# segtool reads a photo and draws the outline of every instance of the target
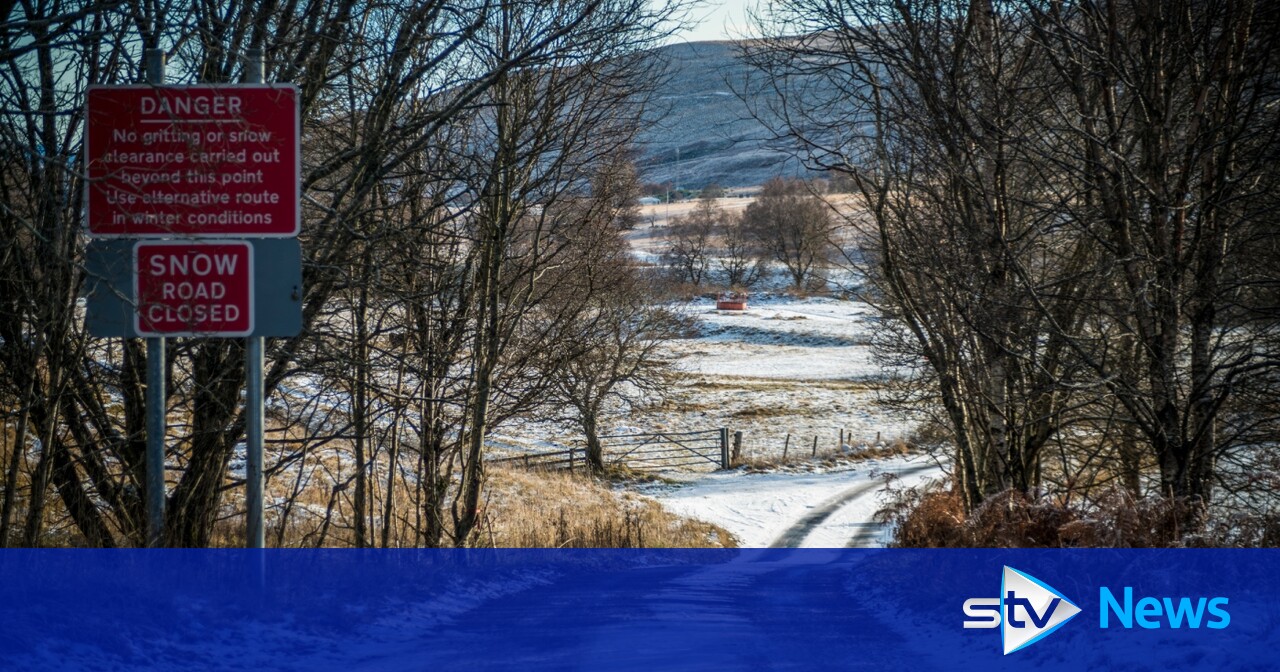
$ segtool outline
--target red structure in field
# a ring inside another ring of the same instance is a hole
[[[717,297],[716,308],[720,310],[742,311],[747,309],[747,304],[748,294],[744,292],[723,292]]]

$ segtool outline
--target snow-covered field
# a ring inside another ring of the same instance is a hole
[[[746,311],[718,311],[710,298],[698,298],[672,307],[691,318],[691,336],[672,342],[670,349],[685,377],[667,393],[663,405],[634,409],[613,428],[617,432],[686,431],[725,427],[743,435],[743,457],[773,460],[819,453],[854,452],[863,446],[886,445],[909,438],[914,423],[878,404],[889,374],[873,355],[871,343],[878,316],[873,307],[842,292],[799,297],[783,292],[787,280],[776,270],[751,297]],[[680,476],[681,485],[650,486],[646,492],[677,513],[715,523],[731,531],[746,548],[776,545],[823,547],[883,544],[886,531],[871,520],[884,503],[884,487],[910,487],[942,474],[942,469],[917,458],[860,462],[834,470],[816,469],[801,473],[746,473],[740,470]],[[652,263],[660,259],[670,216],[687,214],[694,204],[651,206],[645,214],[652,225],[640,227],[629,236],[637,258]],[[845,288],[862,284],[853,272],[836,270],[830,272]],[[721,199],[720,208],[744,209],[750,199]],[[885,474],[904,473],[890,486],[885,486]]]
[[[911,437],[913,421],[879,405],[879,397],[889,383],[888,372],[874,356],[871,345],[878,315],[874,308],[840,289],[862,284],[855,272],[834,268],[827,273],[841,286],[805,297],[786,292],[787,277],[776,267],[752,294],[745,311],[718,311],[709,295],[717,289],[714,280],[704,287],[709,294],[667,306],[689,318],[689,334],[668,344],[668,351],[683,374],[659,399],[617,411],[605,424],[605,434],[700,431],[724,428],[743,435],[743,456],[749,460],[802,459],[812,454],[855,453],[866,446],[889,445]],[[718,524],[732,532],[743,546],[795,545],[824,547],[875,544],[884,532],[870,520],[883,503],[883,473],[905,472],[894,487],[908,487],[941,474],[941,469],[917,458],[859,462],[842,461],[843,467],[802,469],[802,473],[766,473],[689,471],[664,474],[674,483],[640,488],[675,512]],[[503,428],[490,444],[510,452],[547,450],[576,442],[575,429],[525,421]],[[658,263],[667,243],[668,217],[686,214],[696,203],[647,207],[646,222],[627,236],[638,260]],[[743,209],[750,199],[720,199],[722,208]]]
[[[876,400],[886,374],[872,356],[869,342],[873,309],[860,301],[827,297],[799,298],[776,295],[754,298],[746,312],[716,311],[711,300],[695,300],[675,307],[695,320],[692,337],[674,341],[670,347],[685,375],[682,382],[666,392],[664,404],[632,409],[608,427],[610,432],[689,431],[725,427],[742,434],[745,457],[779,459],[786,448],[790,457],[810,455],[817,437],[820,454],[837,452],[842,429],[848,453],[867,445],[890,444],[911,434],[912,422],[880,406]],[[791,534],[785,544],[812,547],[882,544],[885,531],[871,520],[885,502],[885,488],[906,488],[940,476],[943,470],[920,457],[847,463],[841,467],[777,473],[717,472],[667,472],[668,483],[639,488],[674,512],[720,525],[735,535],[743,547],[766,547]],[[545,450],[572,439],[570,431],[526,424],[493,440],[507,450]],[[801,530],[796,526],[817,512],[819,519]]]
[[[677,340],[670,347],[686,377],[669,391],[663,407],[639,410],[626,420],[627,429],[676,431],[725,427],[744,434],[744,454],[749,457],[780,457],[786,449],[789,456],[812,452],[816,436],[819,452],[837,450],[842,433],[848,446],[888,444],[911,435],[911,421],[878,405],[878,394],[885,382],[885,372],[873,358],[869,339],[874,310],[861,301],[824,297],[801,299],[784,296],[753,297],[746,312],[716,311],[711,300],[696,300],[676,307],[696,320],[696,337]]]
[[[697,316],[701,333],[700,337],[677,344],[686,357],[682,369],[708,376],[728,376],[793,380],[867,380],[882,377],[881,368],[872,360],[868,345],[870,341],[869,322],[875,318],[870,307],[858,301],[823,298],[799,299],[769,297],[752,301],[746,311],[717,311],[709,300],[686,305],[684,310]]]
[[[684,376],[666,392],[660,403],[634,407],[607,419],[607,433],[696,431],[723,428],[743,433],[745,457],[772,457],[812,453],[816,436],[819,453],[838,450],[841,434],[849,446],[888,444],[910,436],[914,424],[909,419],[878,405],[879,392],[886,383],[884,370],[873,358],[870,343],[874,309],[860,301],[827,297],[795,298],[782,295],[754,296],[745,312],[717,311],[710,299],[697,299],[671,306],[694,320],[694,336],[673,341],[669,348]],[[503,427],[490,441],[494,446],[516,452],[546,451],[574,441],[574,429],[524,421]]]

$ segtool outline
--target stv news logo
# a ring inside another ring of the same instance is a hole
[[[1001,628],[1004,655],[1026,647],[1049,635],[1081,612],[1080,608],[1055,589],[1023,572],[1004,565],[1000,598],[971,598],[964,602],[964,628]],[[1199,629],[1203,626],[1215,630],[1225,629],[1231,624],[1231,615],[1224,609],[1229,603],[1228,597],[1142,597],[1136,600],[1133,586],[1124,586],[1119,595],[1104,585],[1099,590],[1099,629],[1112,628],[1112,617],[1121,628],[1160,629]]]
[[[972,598],[965,601],[963,607],[965,617],[964,628],[1001,628],[1003,651],[1005,655],[1026,647],[1050,634],[1080,613],[1081,609],[1058,591],[1024,572],[1004,565],[1000,598]]]

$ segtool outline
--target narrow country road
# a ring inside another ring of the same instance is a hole
[[[831,498],[808,513],[786,530],[771,544],[769,548],[798,548],[814,529],[818,527],[839,510],[860,497],[872,495],[885,487],[885,483],[878,480],[857,485]],[[873,524],[863,524],[860,531],[848,542],[847,547],[867,547],[874,541],[879,525]],[[926,464],[912,467],[891,473],[899,477],[906,476],[937,468],[934,464]]]

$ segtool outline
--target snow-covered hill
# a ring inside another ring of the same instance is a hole
[[[712,182],[725,186],[749,186],[762,184],[771,177],[805,175],[803,165],[770,140],[770,131],[752,116],[737,94],[745,91],[750,69],[736,58],[738,43],[729,40],[669,45],[658,50],[658,55],[668,61],[672,69],[671,78],[656,96],[651,123],[646,126],[639,139],[641,177],[645,182],[670,183],[686,188],[699,189]]]

